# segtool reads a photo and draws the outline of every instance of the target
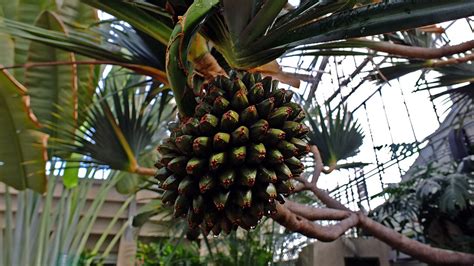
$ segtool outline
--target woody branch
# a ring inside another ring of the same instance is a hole
[[[351,228],[358,227],[366,231],[376,238],[386,243],[396,249],[410,255],[415,258],[427,263],[457,265],[472,265],[474,262],[474,255],[465,253],[446,250],[432,247],[412,239],[408,238],[392,229],[385,226],[373,220],[362,213],[352,211],[338,201],[333,198],[324,190],[317,187],[317,181],[323,169],[319,152],[316,147],[312,147],[312,151],[315,159],[315,168],[311,181],[300,177],[295,179],[300,182],[296,189],[297,192],[305,191],[310,191],[328,208],[314,207],[300,204],[290,201],[277,205],[277,213],[271,216],[273,219],[283,226],[290,230],[321,241],[332,241],[338,238]],[[313,221],[330,220],[339,221],[332,225],[323,226]]]

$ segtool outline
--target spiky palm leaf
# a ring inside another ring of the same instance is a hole
[[[474,98],[474,64],[463,63],[465,64],[460,64],[436,68],[435,70],[441,74],[440,76],[420,87],[416,91],[420,91],[438,88],[446,87],[449,89],[432,95],[431,98],[434,99],[449,95],[452,102],[454,104],[460,103],[462,105],[471,105]]]
[[[294,9],[281,13],[287,1],[273,1],[269,2],[257,1],[247,1],[239,2],[237,9],[235,1],[221,1],[222,12],[215,13],[204,25],[203,34],[213,42],[218,50],[232,67],[246,69],[262,65],[278,57],[291,48],[303,45],[371,35],[429,24],[464,16],[472,15],[472,11],[462,10],[466,8],[474,8],[474,3],[467,1],[394,1],[354,7],[355,1],[340,1],[306,2]]]
[[[204,25],[202,32],[214,45],[232,67],[242,68],[246,69],[262,65],[278,57],[291,48],[305,44],[318,43],[354,37],[364,36],[429,24],[471,15],[474,3],[467,1],[450,1],[442,0],[432,1],[420,0],[415,3],[411,1],[400,1],[367,5],[363,6],[357,5],[353,8],[356,1],[350,1],[338,0],[321,3],[305,2],[294,9],[282,12],[287,1],[273,1],[266,3],[259,1],[249,1],[239,2],[239,8],[234,8],[235,3],[231,1],[221,1],[222,12],[215,12]],[[163,44],[167,43],[173,23],[172,18],[182,15],[191,2],[187,1],[176,3],[168,3],[174,8],[171,15],[163,13],[165,9],[164,2],[154,3],[143,1],[120,2],[89,0],[85,2],[114,15],[118,18],[126,21],[139,31]],[[203,5],[207,1],[201,1]]]
[[[173,109],[170,103],[171,98],[168,93],[162,92],[163,86],[146,91],[146,87],[149,81],[144,80],[142,76],[138,76],[122,71],[117,71],[104,80],[104,86],[96,96],[94,103],[85,109],[85,124],[77,133],[65,130],[64,134],[73,135],[73,142],[58,138],[53,140],[53,147],[86,156],[80,162],[95,165],[105,165],[113,169],[133,172],[137,171],[139,156],[151,150],[156,140],[153,136],[158,131],[158,127],[165,119],[173,114]],[[161,91],[159,99],[151,100],[156,94],[156,90]]]
[[[322,113],[320,107],[316,107],[307,117],[311,129],[308,135],[311,144],[317,146],[321,154],[324,165],[329,167],[336,168],[337,162],[357,154],[359,148],[362,144],[364,135],[359,124],[347,110],[346,108],[339,108],[337,112],[329,111],[325,117]],[[360,164],[356,164],[356,166],[361,166]]]

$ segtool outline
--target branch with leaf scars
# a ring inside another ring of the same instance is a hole
[[[460,252],[456,252],[432,247],[407,237],[371,219],[359,212],[317,208],[303,205],[298,205],[294,206],[294,203],[287,202],[285,205],[277,204],[277,212],[271,216],[275,221],[291,231],[298,232],[308,237],[314,238],[325,242],[335,240],[340,237],[348,230],[354,227],[362,228],[376,238],[382,241],[396,249],[424,262],[436,264],[465,265],[472,265],[474,262],[474,255]],[[323,226],[312,222],[313,220],[332,219],[341,221],[333,225]]]
[[[350,213],[348,217],[345,218],[336,224],[332,225],[324,226],[314,223],[307,219],[302,216],[296,214],[283,205],[277,203],[276,213],[270,217],[289,230],[300,233],[306,236],[327,242],[336,240],[338,238],[351,228],[357,225],[359,219],[355,213]]]
[[[310,184],[316,185],[317,182],[324,168],[324,167],[320,153],[318,148],[314,145],[310,146],[310,150],[313,154],[314,160],[314,169]],[[299,184],[295,189],[293,193],[299,192],[306,189],[304,188],[307,187],[303,184]],[[299,181],[301,181],[296,178],[295,179]]]
[[[307,190],[312,192],[317,198],[329,208],[350,211],[348,208],[338,201],[332,198],[327,191],[324,190],[317,187],[317,183],[322,172],[324,172],[324,167],[320,153],[318,149],[315,145],[310,146],[310,151],[312,152],[315,164],[313,174],[310,181],[305,178],[301,176],[296,177],[293,179],[299,182],[299,183],[295,188],[293,192],[294,193]]]
[[[321,220],[342,220],[348,218],[352,212],[350,211],[318,207],[314,207],[302,204],[289,200],[285,200],[284,206],[297,215],[303,216],[305,218],[312,221]]]

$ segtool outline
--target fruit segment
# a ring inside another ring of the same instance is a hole
[[[276,212],[276,204],[284,203],[284,197],[294,191],[293,178],[303,173],[304,165],[300,159],[310,151],[305,136],[309,128],[301,122],[304,118],[304,112],[298,104],[291,102],[293,92],[283,89],[278,89],[278,82],[269,77],[262,78],[260,74],[231,72],[228,77],[219,76],[202,87],[202,92],[197,98],[198,103],[194,116],[185,118],[170,129],[171,135],[158,148],[160,156],[159,162],[155,164],[158,170],[155,176],[164,192],[162,196],[163,203],[174,207],[174,217],[183,217],[187,220],[191,233],[195,235],[200,232],[218,234],[222,232],[227,234],[239,227],[246,229],[254,228],[265,215],[270,215]]]

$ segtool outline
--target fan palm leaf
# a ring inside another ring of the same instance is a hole
[[[85,110],[85,125],[75,132],[66,130],[62,133],[73,136],[73,141],[68,141],[60,138],[54,139],[53,148],[73,152],[85,156],[80,162],[95,165],[104,165],[117,170],[121,170],[134,173],[139,168],[138,161],[140,154],[151,150],[156,140],[153,136],[161,122],[158,117],[164,118],[174,113],[170,102],[171,98],[168,93],[160,92],[160,99],[150,101],[148,95],[157,93],[155,89],[144,91],[145,85],[150,83],[139,76],[122,71],[117,71],[104,81],[104,88],[97,94],[94,103]],[[163,91],[162,86],[156,89]]]
[[[336,113],[328,111],[327,118],[324,117],[319,106],[314,111],[307,116],[308,121],[311,127],[311,130],[308,135],[311,144],[317,146],[320,152],[324,165],[333,169],[337,168],[337,162],[357,154],[359,148],[362,144],[364,136],[358,122],[353,119],[352,115],[348,112],[346,108],[339,108]],[[357,163],[349,166],[354,166],[359,167],[365,165]]]

